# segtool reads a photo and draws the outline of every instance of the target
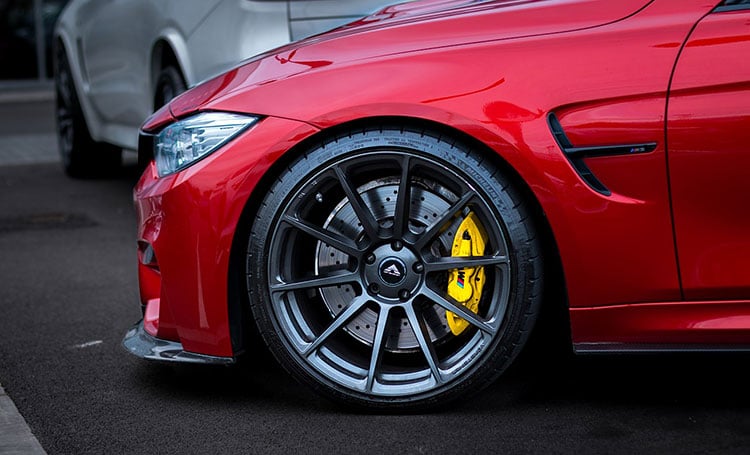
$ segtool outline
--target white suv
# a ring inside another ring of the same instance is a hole
[[[389,0],[72,0],[61,15],[55,29],[55,70],[59,145],[65,170],[71,176],[80,177],[106,174],[121,165],[121,149],[136,149],[137,131],[142,121],[155,110],[188,87],[230,68],[245,59],[263,51],[330,29],[380,9]]]

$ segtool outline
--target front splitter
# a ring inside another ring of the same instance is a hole
[[[184,351],[182,344],[178,342],[156,338],[146,332],[143,326],[143,320],[141,320],[127,332],[122,342],[123,347],[132,354],[143,359],[163,362],[180,363],[216,365],[229,365],[235,363],[235,358],[231,357],[220,357],[188,352]]]

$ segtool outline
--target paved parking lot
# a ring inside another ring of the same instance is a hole
[[[139,318],[135,261],[135,229],[131,190],[137,177],[131,165],[119,177],[107,180],[70,180],[63,175],[55,155],[50,101],[0,104],[0,382],[46,451],[51,454],[116,453],[551,453],[748,453],[750,449],[750,354],[642,356],[605,356],[574,358],[562,351],[548,351],[537,336],[538,347],[525,354],[518,365],[482,394],[438,413],[422,415],[367,415],[350,413],[324,401],[290,379],[260,347],[235,368],[173,367],[143,362],[125,353],[118,344],[127,328]]]

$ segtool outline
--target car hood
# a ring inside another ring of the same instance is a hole
[[[293,43],[253,58],[224,74],[197,86],[171,102],[171,113],[178,118],[207,107],[205,103],[228,98],[239,89],[244,90],[314,71],[323,71],[330,68],[380,57],[483,42],[506,40],[587,29],[618,21],[641,10],[654,0],[496,0],[492,1],[464,0],[422,0],[388,7],[374,14],[326,33]]]
[[[332,38],[386,28],[402,27],[417,23],[429,23],[436,24],[453,39],[472,36],[485,31],[480,29],[458,32],[460,23],[452,23],[459,17],[459,22],[467,20],[473,21],[480,17],[487,17],[490,29],[496,33],[496,39],[559,32],[595,26],[616,21],[632,14],[651,2],[651,0],[619,0],[615,2],[608,0],[421,0],[413,2],[394,5],[328,33],[326,38]]]

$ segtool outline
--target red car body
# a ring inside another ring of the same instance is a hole
[[[494,151],[526,187],[541,210],[561,267],[554,271],[564,283],[574,347],[578,352],[704,349],[733,349],[750,346],[750,181],[747,177],[750,161],[750,41],[750,4],[726,5],[717,0],[433,1],[394,6],[354,24],[265,54],[182,95],[147,121],[142,131],[153,134],[172,122],[202,111],[223,111],[264,116],[262,121],[204,159],[174,174],[158,177],[152,162],[135,189],[141,252],[140,275],[145,331],[155,338],[180,343],[182,351],[221,361],[250,348],[240,341],[243,283],[231,271],[244,260],[246,234],[240,227],[252,214],[278,169],[300,148],[327,130],[375,118],[414,119],[471,139]],[[634,147],[609,154],[600,149],[624,145]],[[154,253],[158,266],[143,256]]]

